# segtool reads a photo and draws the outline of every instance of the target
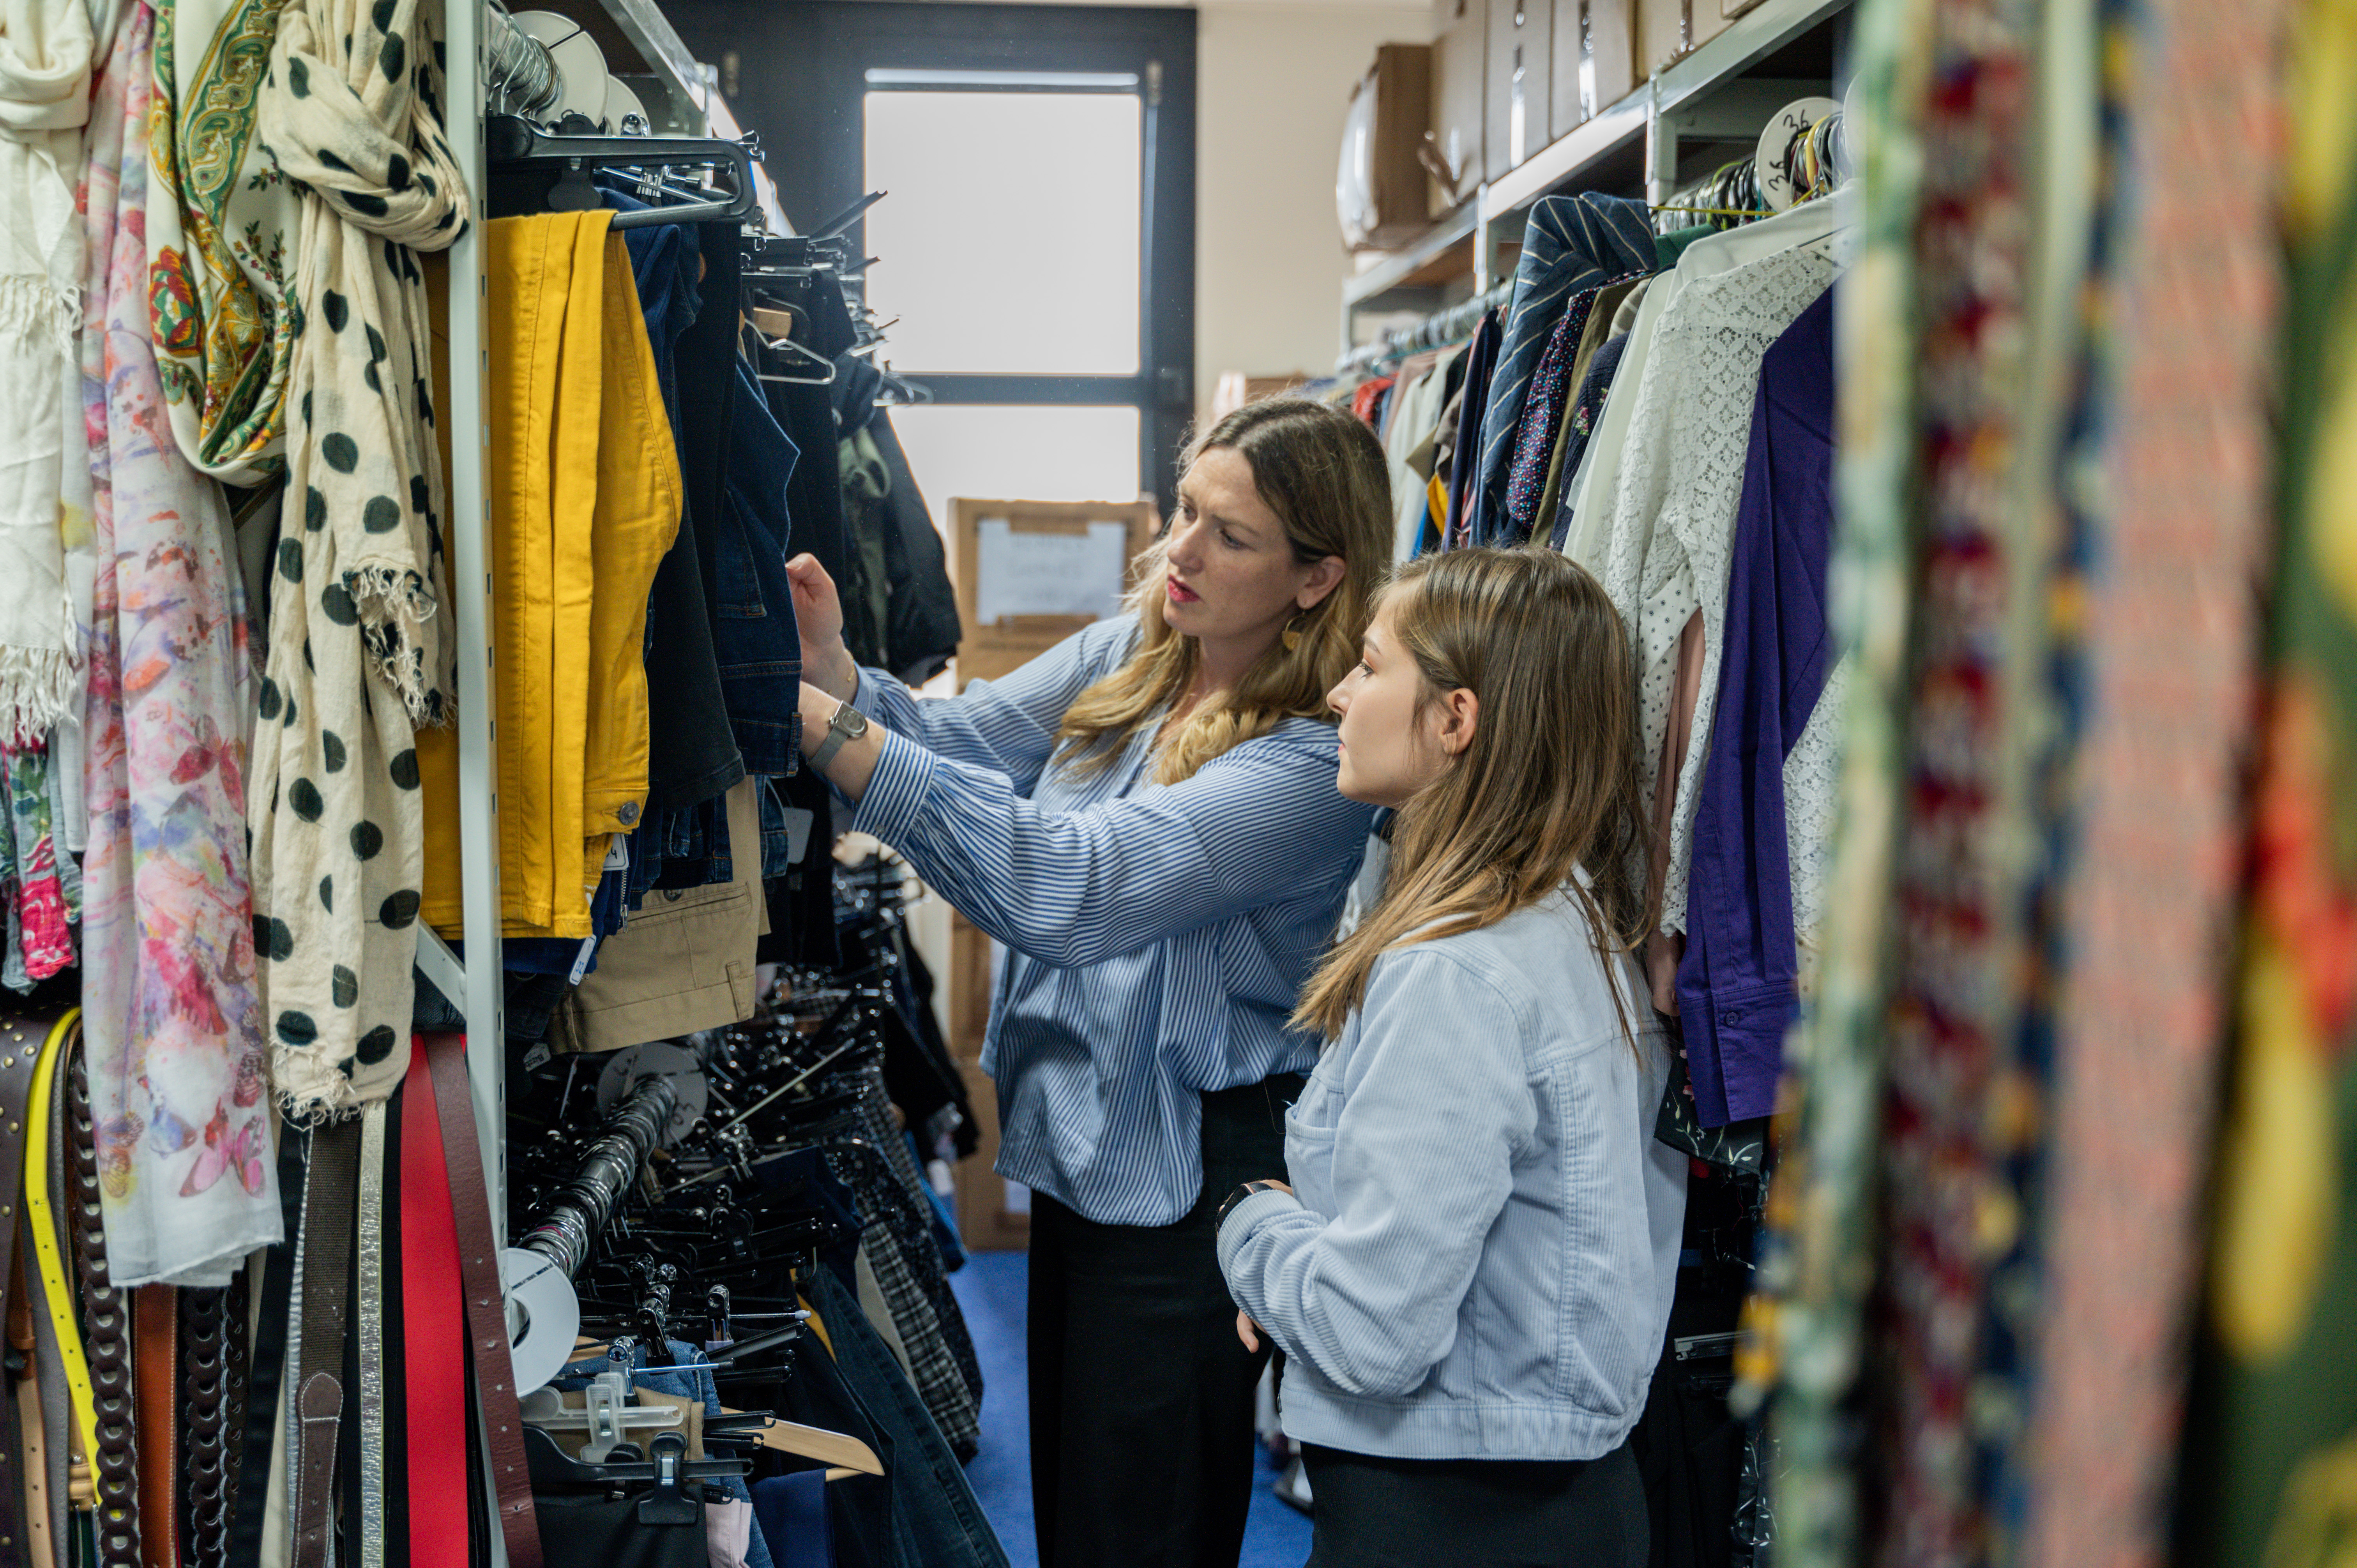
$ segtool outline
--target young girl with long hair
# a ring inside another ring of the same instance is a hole
[[[1282,1105],[1297,1092],[1316,1045],[1289,1021],[1361,855],[1372,813],[1335,791],[1338,742],[1322,699],[1351,665],[1391,546],[1388,467],[1366,426],[1315,402],[1278,400],[1251,405],[1216,424],[1190,451],[1169,527],[1145,564],[1130,616],[1092,626],[1006,677],[931,701],[849,659],[833,584],[807,555],[790,563],[805,661],[802,739],[813,764],[859,806],[854,825],[893,845],[947,901],[1006,947],[982,1062],[998,1090],[1001,1174],[1032,1189],[1028,1337],[1033,1490],[1040,1562],[1048,1568],[1234,1568],[1250,1497],[1254,1391],[1264,1357],[1236,1344],[1231,1305],[1209,1244],[1219,1197],[1280,1157]]]
[[[1593,577],[1552,551],[1466,550],[1413,562],[1382,595],[1358,664],[1329,696],[1341,719],[1340,790],[1356,800],[1395,809],[1391,866],[1381,900],[1326,960],[1304,993],[1296,1020],[1329,1042],[1286,1124],[1286,1182],[1244,1183],[1222,1207],[1216,1244],[1247,1345],[1272,1338],[1287,1355],[1279,1402],[1286,1431],[1303,1444],[1315,1506],[1314,1568],[1643,1567],[1648,1553],[1645,1498],[1626,1440],[1640,1417],[1666,1327],[1684,1205],[1684,1159],[1650,1136],[1669,1065],[1631,954],[1648,926],[1633,668],[1620,618]]]

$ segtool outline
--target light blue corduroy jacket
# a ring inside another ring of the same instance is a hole
[[[1284,1430],[1297,1440],[1361,1454],[1415,1458],[1583,1461],[1616,1449],[1638,1421],[1665,1332],[1680,1243],[1687,1170],[1684,1156],[1652,1137],[1669,1059],[1632,962],[1614,963],[1630,1016],[1643,1032],[1631,1049],[1577,900],[1562,894],[1486,929],[1394,950],[1373,965],[1364,1005],[1322,1058],[1287,1122],[1287,1174],[1297,1194],[1265,1191],[1234,1207],[1221,1228],[1217,1251],[1232,1295],[1287,1355],[1280,1400]]]

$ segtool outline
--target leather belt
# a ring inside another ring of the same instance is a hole
[[[457,1271],[459,1249],[436,1104],[424,1049],[416,1050],[401,1094],[399,1165],[407,1466],[406,1488],[411,1560],[420,1563],[464,1563],[468,1551],[466,1398],[468,1335]]]
[[[102,1568],[143,1568],[131,1337],[131,1302],[110,1280],[103,1228],[103,1207],[86,1067],[78,1025],[63,1047],[70,1122],[70,1155],[74,1240],[81,1282],[86,1345],[96,1421],[92,1458],[96,1468],[98,1562]]]
[[[5,1320],[9,1369],[23,1473],[21,1499],[12,1491],[11,1501],[21,1500],[25,1530],[24,1560],[34,1568],[55,1568],[48,1509],[48,1481],[44,1424],[36,1362],[32,1294],[26,1283],[26,1256],[16,1252],[6,1281]]]
[[[84,1353],[76,1296],[67,1272],[48,1184],[53,1166],[56,1113],[61,1101],[55,1092],[60,1057],[67,1039],[78,1025],[78,1009],[59,1021],[48,1037],[38,1057],[27,1103],[25,1204],[49,1322],[55,1331],[75,1434],[87,1453],[97,1427],[95,1402]]]
[[[244,1407],[240,1420],[229,1428],[231,1479],[225,1561],[242,1566],[261,1562],[268,1525],[274,1447],[280,1442],[282,1393],[288,1373],[286,1352],[302,1198],[307,1177],[302,1138],[283,1127],[277,1153],[284,1240],[268,1248],[262,1273],[260,1311],[253,1323],[250,1369],[235,1386],[242,1391]],[[242,1341],[243,1320],[230,1338],[233,1346]]]
[[[55,1019],[12,1013],[0,1015],[0,1294],[6,1294],[18,1275],[14,1256],[24,1187],[27,1109],[38,1058]],[[27,1562],[27,1522],[24,1517],[20,1479],[21,1439],[0,1439],[0,1568],[18,1568]],[[2,1305],[13,1312],[23,1294],[19,1289]],[[29,1350],[30,1325],[27,1317],[27,1347]],[[28,1362],[22,1375],[30,1375]]]
[[[299,1443],[294,1454],[293,1568],[330,1568],[335,1526],[335,1478],[345,1395],[342,1380],[361,1127],[357,1120],[318,1125],[309,1135],[310,1155],[301,1239],[302,1292],[299,1379],[296,1390]]]
[[[184,1434],[180,1535],[185,1546],[183,1560],[193,1568],[226,1568],[230,1495],[228,1470],[233,1450],[228,1438],[242,1429],[232,1414],[231,1346],[242,1349],[245,1336],[243,1273],[241,1269],[227,1290],[188,1289],[180,1292],[180,1412]]]
[[[465,1068],[463,1036],[445,1033],[422,1036],[449,1181],[475,1380],[498,1515],[511,1568],[544,1568],[520,1417],[485,1174]]]
[[[382,1257],[387,1106],[380,1101],[364,1108],[361,1122],[356,1316],[359,1343],[359,1553],[361,1568],[384,1568],[386,1538],[386,1482],[384,1451],[384,1335]]]
[[[134,1392],[142,1459],[137,1477],[143,1568],[179,1568],[177,1495],[180,1458],[178,1410],[178,1293],[169,1284],[149,1284],[133,1291]]]

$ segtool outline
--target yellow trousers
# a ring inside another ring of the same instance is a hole
[[[591,904],[612,835],[633,830],[646,803],[649,691],[643,656],[647,603],[657,567],[677,534],[683,495],[676,451],[625,242],[605,209],[497,220],[485,224],[490,559],[502,914],[507,936],[588,937]],[[461,936],[456,736],[445,730],[420,733],[418,749],[425,802],[425,918],[447,936]]]

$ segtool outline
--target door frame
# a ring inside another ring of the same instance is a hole
[[[1140,263],[1139,371],[1135,376],[929,374],[920,367],[902,367],[947,404],[1136,406],[1140,413],[1139,482],[1147,492],[1168,499],[1193,416],[1196,218],[1197,15],[1191,7],[909,3],[902,0],[792,0],[756,8],[723,0],[671,0],[665,10],[697,59],[716,67],[720,89],[743,124],[761,135],[768,166],[789,220],[805,229],[825,221],[864,195],[864,102],[869,69],[1135,74],[1146,103]],[[864,219],[848,230],[856,243],[865,240]]]

